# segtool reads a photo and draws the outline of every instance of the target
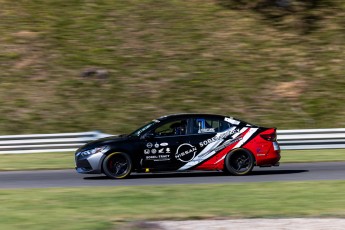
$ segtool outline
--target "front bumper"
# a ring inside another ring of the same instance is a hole
[[[105,156],[103,153],[96,153],[98,154],[91,155],[84,157],[80,156],[76,156],[75,160],[76,166],[75,168],[78,173],[87,174],[101,174],[102,172],[102,163]]]
[[[85,174],[101,174],[101,171],[97,170],[90,169],[86,168],[81,168],[75,167],[75,168],[78,173]]]

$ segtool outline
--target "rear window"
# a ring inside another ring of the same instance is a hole
[[[217,119],[211,119],[199,118],[195,118],[197,119],[193,119],[192,126],[192,134],[209,133],[214,133],[223,132],[231,128],[231,124],[223,120]]]

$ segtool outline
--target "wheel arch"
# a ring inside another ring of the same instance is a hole
[[[223,171],[229,173],[233,175],[245,175],[250,172],[252,171],[252,169],[256,164],[256,160],[255,156],[249,149],[245,148],[235,148],[237,149],[232,149],[225,157],[223,167]],[[246,173],[242,174],[238,174],[231,169],[228,168],[230,159],[233,155],[237,153],[240,153],[243,152],[249,155],[252,159],[252,164]]]
[[[141,169],[140,160],[140,154],[138,154],[130,148],[118,147],[117,145],[116,147],[112,147],[110,150],[105,153],[100,162],[101,172],[104,173],[103,168],[103,162],[108,155],[115,153],[123,153],[127,154],[130,158],[132,162],[133,171],[134,170],[139,170]]]
[[[103,155],[99,163],[100,165],[101,173],[104,173],[103,163],[108,156],[112,154],[120,153],[124,153],[126,152],[115,150],[116,149],[111,149]]]
[[[240,147],[238,148],[233,149],[226,154],[225,159],[229,156],[227,155],[231,155],[236,152],[241,151],[245,151],[251,154],[254,160],[254,165],[256,165],[256,160],[257,162],[255,154],[249,149],[247,148]],[[224,162],[224,166],[225,168],[225,164]]]
[[[102,173],[107,175],[108,176],[104,169],[104,164],[106,160],[110,157],[117,155],[115,154],[120,154],[124,155],[124,156],[129,158],[130,165],[129,172],[128,174],[122,177],[123,178],[127,178],[129,176],[133,169],[133,159],[131,155],[127,152],[121,151],[110,150],[105,154],[103,156],[100,162],[101,166],[101,171]]]

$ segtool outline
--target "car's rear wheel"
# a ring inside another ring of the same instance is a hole
[[[119,179],[126,178],[130,175],[132,168],[132,163],[131,159],[128,154],[120,152],[115,152],[117,153],[112,153],[105,158],[103,162],[103,170],[104,174],[111,178],[115,179]]]
[[[255,159],[251,152],[245,149],[238,149],[228,154],[225,159],[225,171],[233,175],[239,176],[240,175],[245,175],[251,172],[254,166]]]

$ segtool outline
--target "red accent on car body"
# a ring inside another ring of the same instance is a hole
[[[260,133],[250,137],[249,141],[243,145],[238,147],[239,148],[246,149],[250,151],[253,155],[255,159],[257,166],[272,166],[277,164],[281,158],[280,153],[280,149],[276,150],[274,148],[274,144],[279,147],[278,143],[276,141],[276,128],[270,128]],[[234,149],[238,142],[235,142],[220,151],[212,157],[202,164],[194,168],[197,170],[223,170],[224,168],[225,158],[228,153],[236,149]],[[244,137],[248,133],[250,128],[240,135],[240,137]]]

